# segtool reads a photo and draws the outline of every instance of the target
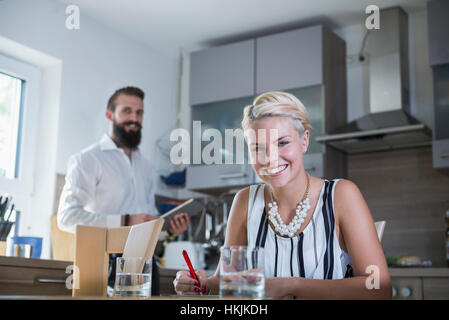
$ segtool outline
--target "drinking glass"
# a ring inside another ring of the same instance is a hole
[[[247,297],[249,298],[260,299],[264,298],[265,287],[264,268],[264,249],[259,247],[249,248],[245,246],[233,246],[229,247],[222,247],[220,250],[220,297],[229,296]]]
[[[151,296],[152,261],[152,259],[147,259],[140,257],[118,257],[116,265],[116,275],[114,289],[114,296],[127,297],[141,297],[146,298]]]

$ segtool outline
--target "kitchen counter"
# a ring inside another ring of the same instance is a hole
[[[0,256],[0,266],[12,266],[29,267],[57,269],[63,269],[65,270],[68,265],[72,265],[74,263],[70,261],[63,261],[43,259],[29,258],[16,257],[8,256]]]

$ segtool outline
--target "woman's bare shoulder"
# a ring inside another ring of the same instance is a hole
[[[225,245],[246,245],[247,224],[246,220],[248,207],[249,186],[238,191],[235,196],[232,205],[230,212],[229,217],[226,234]]]
[[[345,216],[351,216],[359,214],[363,212],[369,213],[369,210],[364,198],[358,186],[353,182],[349,180],[343,179],[336,184],[335,188],[334,201],[335,213],[341,218]]]
[[[246,187],[240,190],[236,193],[236,197],[238,197],[240,201],[241,200],[248,200],[250,188],[250,186],[249,186],[247,187]]]
[[[237,192],[234,198],[232,206],[233,207],[231,211],[247,211],[248,207],[248,203],[250,187],[245,187]]]
[[[361,195],[361,193],[358,187],[355,183],[350,180],[344,179],[340,179],[342,180],[339,180],[335,187],[335,197],[337,200],[337,197],[341,200],[345,201],[357,195]]]

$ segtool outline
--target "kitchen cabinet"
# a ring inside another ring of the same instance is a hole
[[[423,278],[423,285],[424,299],[429,300],[449,300],[449,278],[434,278],[428,277],[430,278]]]
[[[422,279],[418,277],[396,277],[392,279],[393,299],[398,300],[423,300]]]
[[[449,2],[445,0],[432,0],[427,3],[428,38],[429,54],[429,62],[432,67],[434,94],[434,130],[433,153],[433,167],[440,169],[449,168],[449,67],[449,21],[448,17],[449,7]]]
[[[247,40],[241,42],[229,44],[195,52],[190,55],[190,105],[195,105],[238,98],[248,96],[254,95],[254,72],[255,40]]]
[[[321,101],[322,109],[320,114],[324,133],[330,133],[347,122],[346,101],[346,42],[326,27],[319,25],[301,29],[258,38],[256,40],[256,94],[268,91],[280,90],[290,92],[297,95],[300,100],[304,99],[302,95],[307,93],[293,91],[312,86],[321,86]],[[304,103],[309,112],[309,104]]]
[[[449,63],[449,20],[448,16],[449,8],[449,1],[445,0],[434,0],[427,2],[427,11],[429,51],[429,61],[431,66]]]
[[[204,192],[218,195],[223,192],[224,192],[230,188],[234,188],[243,187],[254,183],[255,179],[255,174],[250,164],[239,165],[237,164],[216,164],[210,165],[191,166],[187,171],[186,179],[188,189],[193,191]]]
[[[389,270],[392,284],[393,294],[393,300],[449,300],[449,268],[390,268]]]
[[[244,108],[252,103],[253,96],[198,105],[191,106],[192,136],[195,134],[195,130],[201,129],[198,135],[199,137],[194,136],[193,139],[196,139],[192,143],[197,143],[201,136],[201,150],[204,150],[210,143],[214,142],[213,138],[209,139],[202,136],[207,129],[217,129],[223,140],[220,140],[222,157],[221,158],[223,164],[226,160],[226,154],[232,153],[232,163],[237,163],[237,159],[235,155],[236,147],[238,142],[240,147],[246,147],[244,140],[238,141],[234,138],[232,147],[230,144],[226,147],[226,130],[233,130],[232,134],[238,132],[234,129],[241,129],[241,124]],[[192,163],[198,164],[194,157],[201,158],[201,163],[206,165],[207,163],[202,155],[201,157],[199,153],[194,154],[195,150],[192,149]],[[193,121],[200,121],[200,125],[195,124],[195,129],[193,126]],[[245,161],[248,157],[247,150],[245,150]],[[239,137],[243,138],[243,134]]]
[[[436,168],[449,168],[449,139],[444,139],[442,140],[434,140],[433,143],[432,147],[433,157],[433,167]]]
[[[434,98],[434,107],[435,117],[434,136],[435,140],[449,139],[449,125],[448,127],[449,119],[449,63],[439,66],[433,67],[432,74],[433,72]],[[449,37],[448,40],[449,43]]]
[[[445,0],[432,0],[427,3],[427,17],[429,45],[429,62],[432,67],[434,94],[434,117],[435,121],[434,128],[434,138],[432,146],[433,160],[433,167],[439,169],[445,169],[449,168],[449,126],[447,125],[449,122],[449,20],[446,15],[449,11],[449,2]]]
[[[66,281],[71,274],[70,272],[66,273],[67,267],[74,262],[37,259],[33,259],[14,257],[6,257],[0,256],[0,295],[38,295],[42,296],[65,295],[71,295],[73,291],[66,287]]]
[[[201,159],[200,163],[196,163],[194,156],[193,143],[198,143],[193,140],[191,151],[191,164],[186,171],[186,186],[189,190],[214,194],[218,194],[229,188],[236,187],[246,186],[254,183],[254,173],[251,166],[248,163],[248,154],[245,140],[233,138],[233,146],[226,148],[226,142],[225,138],[227,129],[237,129],[241,128],[241,122],[243,114],[243,110],[245,106],[252,103],[253,97],[247,97],[198,105],[193,105],[191,108],[192,121],[201,121],[201,131],[199,135],[201,137],[206,129],[217,129],[222,138],[221,158],[222,164],[208,164],[205,160],[202,153],[209,144],[213,143],[213,141],[201,141],[201,149],[196,157]],[[241,159],[236,158],[237,143],[244,149],[244,155],[243,160],[245,164],[237,164]],[[226,155],[231,152],[232,164],[226,164]]]
[[[256,93],[259,94],[268,91],[291,89],[323,84],[323,26],[314,26],[262,37],[256,39],[256,50],[257,54],[256,65]]]
[[[433,152],[433,167],[438,169],[445,168],[449,168],[449,125],[448,127],[449,119],[449,63],[435,66],[432,67],[434,93],[434,129]],[[449,36],[447,41],[449,44]]]

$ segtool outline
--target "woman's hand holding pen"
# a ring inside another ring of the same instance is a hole
[[[176,277],[173,282],[174,288],[177,294],[188,295],[192,295],[207,294],[209,290],[207,286],[207,276],[205,270],[196,270],[195,272],[198,278],[198,281],[193,278],[189,270],[183,270],[177,272]]]

